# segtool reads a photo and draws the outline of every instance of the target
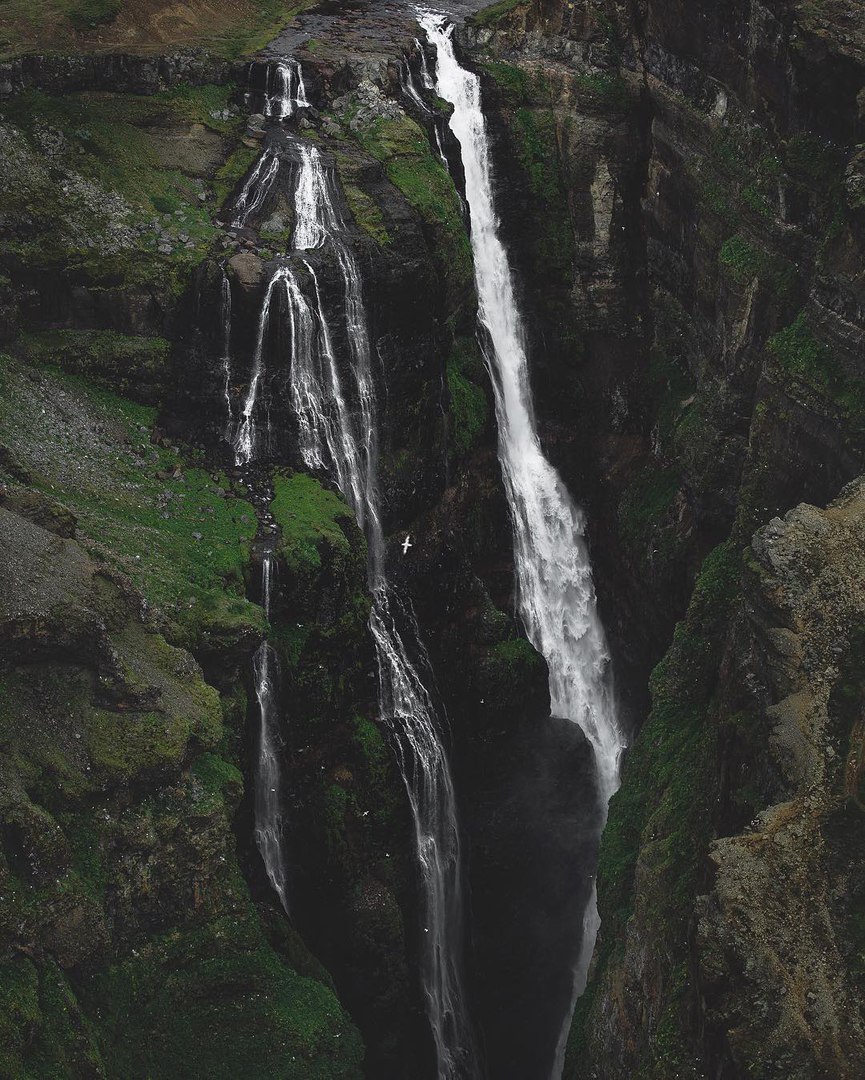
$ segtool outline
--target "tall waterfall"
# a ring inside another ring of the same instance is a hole
[[[300,449],[308,469],[327,472],[339,486],[367,537],[369,555],[368,572],[373,601],[370,622],[379,667],[379,702],[381,715],[391,728],[398,764],[406,787],[413,818],[419,870],[422,927],[421,942],[422,984],[441,1080],[475,1080],[481,1073],[463,986],[462,955],[463,943],[462,870],[454,788],[434,703],[423,682],[429,666],[411,610],[388,580],[377,487],[377,406],[361,274],[346,237],[349,233],[339,208],[332,171],[327,169],[316,146],[299,143],[300,164],[296,183],[294,249],[302,256],[281,269],[291,346],[291,393],[300,433]],[[337,334],[325,308],[314,263],[316,248],[333,255],[342,277],[344,299],[340,315],[350,359],[347,378],[341,375],[334,344]]]
[[[548,663],[552,714],[577,722],[593,748],[603,813],[618,784],[619,761],[623,743],[609,686],[609,653],[598,613],[585,535],[585,518],[541,448],[535,423],[524,332],[516,301],[514,285],[493,202],[489,148],[478,77],[460,66],[453,48],[452,33],[443,16],[422,11],[418,18],[437,54],[436,93],[454,106],[449,125],[461,148],[471,222],[471,237],[484,350],[494,389],[500,462],[513,525],[515,571],[519,608],[528,637]],[[589,957],[598,926],[594,895],[584,916],[583,954],[576,960],[574,1001],[584,987]],[[561,1074],[569,1015],[562,1030],[554,1076]]]
[[[278,668],[277,655],[265,639],[253,658],[254,687],[259,713],[259,737],[254,799],[254,824],[255,840],[269,879],[288,915],[289,911],[286,862],[284,850],[281,787],[279,712],[278,705]],[[262,602],[266,616],[270,617],[274,564],[272,552],[266,552],[262,562]]]

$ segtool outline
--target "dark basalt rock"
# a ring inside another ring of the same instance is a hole
[[[82,91],[109,91],[119,93],[152,94],[162,89],[181,84],[197,85],[222,84],[241,81],[243,65],[214,58],[203,52],[192,50],[171,55],[152,56],[116,53],[60,55],[29,54],[0,64],[0,99],[31,87],[54,95]]]

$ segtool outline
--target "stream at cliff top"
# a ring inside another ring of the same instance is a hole
[[[610,687],[609,654],[598,613],[586,541],[584,516],[542,451],[535,423],[524,334],[512,277],[495,212],[488,137],[482,108],[479,77],[458,64],[452,41],[453,29],[442,15],[420,11],[419,20],[436,52],[435,91],[454,107],[448,124],[460,147],[471,223],[470,231],[479,304],[479,337],[493,384],[502,475],[512,519],[518,607],[529,639],[547,661],[552,714],[577,723],[593,748],[599,803],[598,825],[602,828],[607,804],[618,785],[619,760],[623,747]],[[561,1024],[550,1077],[555,1080],[561,1076],[570,1022],[577,996],[582,992],[599,923],[594,890],[584,910],[573,915],[583,923],[582,943],[573,961],[573,992]]]

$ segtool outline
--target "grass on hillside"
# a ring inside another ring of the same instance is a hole
[[[275,37],[291,18],[310,5],[311,0],[238,0],[230,4],[214,4],[208,0],[188,0],[181,5],[168,0],[3,0],[3,28],[0,32],[0,60],[30,53],[78,54],[92,52],[157,53],[174,52],[179,47],[205,49],[216,57],[234,59],[253,54]]]
[[[179,87],[146,98],[127,94],[83,93],[56,97],[30,90],[5,101],[0,109],[0,214],[8,221],[7,250],[37,265],[80,265],[95,281],[120,277],[129,284],[152,282],[163,285],[194,267],[219,233],[210,217],[248,166],[253,154],[231,152],[245,122],[239,112],[227,120],[220,117],[231,102],[232,89],[227,86]],[[158,249],[167,242],[171,254]]]
[[[27,369],[8,357],[0,360],[0,444],[10,450],[19,467],[30,472],[29,486],[67,507],[78,517],[78,537],[105,561],[127,574],[162,618],[170,641],[189,647],[201,646],[214,636],[229,635],[261,626],[261,609],[245,599],[244,572],[257,523],[253,505],[233,494],[227,481],[186,463],[175,450],[152,444],[151,437],[156,410],[132,402],[52,369]],[[17,482],[0,467],[0,477],[15,488]]]

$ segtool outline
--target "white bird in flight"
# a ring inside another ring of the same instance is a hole
[[[408,553],[409,548],[413,546],[410,540],[410,535],[407,535],[402,543],[403,554],[404,556]]]

